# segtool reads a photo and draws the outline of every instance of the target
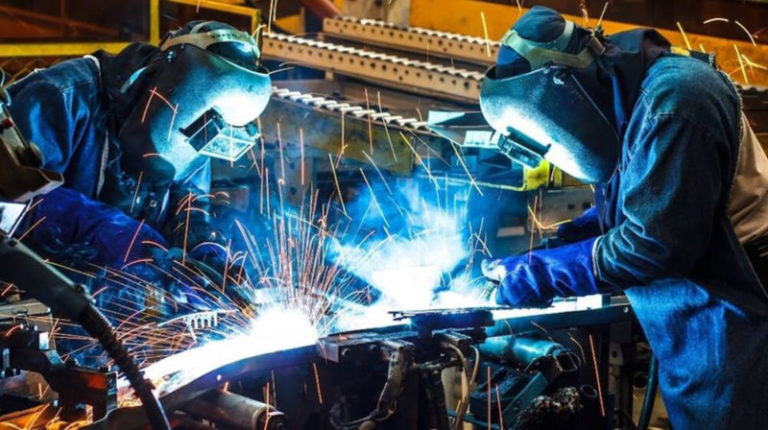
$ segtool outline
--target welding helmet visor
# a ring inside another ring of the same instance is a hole
[[[577,75],[569,67],[549,65],[525,74],[503,78],[496,78],[496,66],[486,73],[481,90],[480,105],[484,117],[495,130],[508,138],[511,143],[532,150],[567,173],[586,183],[600,183],[608,180],[616,168],[620,146],[618,135],[615,128],[580,83]]]
[[[143,100],[144,104],[134,110],[141,113],[141,119],[121,129],[120,139],[130,166],[149,164],[162,165],[167,171],[171,168],[175,180],[180,180],[198,169],[207,156],[232,161],[238,159],[256,143],[259,133],[254,122],[267,105],[271,94],[271,80],[266,70],[258,65],[258,49],[251,35],[229,28],[168,38],[161,46],[164,56]]]

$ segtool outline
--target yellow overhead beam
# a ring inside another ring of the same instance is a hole
[[[117,53],[134,42],[126,41],[118,42],[80,42],[10,43],[0,44],[0,57],[66,57],[86,55],[102,49],[111,53]],[[207,0],[164,0],[170,2],[226,12],[250,17],[250,30],[255,32],[260,22],[260,13],[258,9]],[[160,0],[149,0],[150,11],[149,36],[148,40],[151,44],[158,45],[160,41]]]
[[[128,46],[131,42],[92,42],[70,43],[22,43],[0,44],[0,57],[65,57],[86,55],[102,49],[111,53],[116,53]]]
[[[528,8],[519,8],[515,5],[506,5],[473,0],[450,0],[446,6],[446,0],[412,0],[411,5],[410,22],[411,26],[465,34],[484,38],[483,20],[480,15],[483,11],[489,39],[499,40],[504,34]],[[703,45],[705,50],[716,54],[719,66],[730,75],[736,82],[745,83],[741,68],[744,65],[749,84],[768,86],[768,45],[754,45],[750,42],[689,33],[686,35],[693,49],[699,51]],[[604,20],[601,27],[609,34],[640,27],[633,24]],[[681,33],[676,30],[657,29],[660,33],[674,45],[686,47],[686,43]],[[564,18],[583,24],[583,17],[564,14]],[[735,48],[754,65],[751,66],[743,57],[740,64]],[[595,26],[597,17],[591,17],[589,25]],[[610,5],[606,16],[610,17]]]

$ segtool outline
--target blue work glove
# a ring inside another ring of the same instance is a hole
[[[152,228],[128,216],[120,210],[88,198],[79,192],[66,188],[60,187],[43,196],[32,212],[29,231],[23,241],[36,251],[64,265],[94,273],[98,277],[108,278],[105,272],[97,267],[108,267],[155,285],[171,294],[177,303],[193,304],[197,309],[204,301],[189,287],[193,284],[205,285],[202,281],[174,276],[173,265],[174,252],[165,250],[168,246],[164,238]],[[96,299],[107,308],[111,303],[124,308],[135,306],[137,310],[145,303],[146,292],[139,288],[125,288],[126,281],[122,280],[101,291]],[[74,276],[77,272],[68,272],[68,276]]]
[[[149,226],[131,218],[121,211],[103,203],[92,200],[78,192],[64,187],[60,187],[44,195],[33,211],[32,218],[29,222],[31,229],[24,241],[35,250],[53,256],[60,256],[65,259],[74,251],[78,251],[85,248],[89,249],[88,262],[101,266],[120,268],[128,263],[151,256],[147,251],[147,243],[154,243],[167,249],[168,245],[162,235]]]
[[[592,261],[592,250],[596,237],[587,240],[551,249],[540,250],[495,261],[484,268],[484,272],[490,279],[500,282],[495,295],[497,303],[514,307],[548,307],[554,297],[582,296],[599,293],[598,282],[595,277]]]
[[[588,239],[602,234],[598,214],[597,207],[593,206],[588,209],[580,216],[567,223],[560,225],[557,231],[557,237],[566,242],[576,242]]]

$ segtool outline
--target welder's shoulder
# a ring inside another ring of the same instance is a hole
[[[739,110],[739,97],[732,83],[718,71],[704,61],[684,56],[671,55],[660,58],[650,67],[642,84],[636,108],[642,111],[645,117],[657,117],[663,115],[683,118],[693,123],[708,127],[717,127],[727,126]]]
[[[37,91],[67,93],[77,93],[82,96],[91,96],[100,92],[99,66],[91,58],[78,58],[64,61],[53,66],[35,71],[10,86],[8,90],[12,97],[24,91]]]

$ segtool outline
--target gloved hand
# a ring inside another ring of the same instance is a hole
[[[195,304],[194,308],[201,307],[204,302],[190,287],[199,282],[174,275],[172,262],[174,255],[172,251],[164,251],[168,246],[164,238],[151,227],[127,216],[121,211],[103,203],[91,200],[77,191],[60,187],[43,196],[32,213],[29,224],[34,226],[24,240],[33,249],[61,263],[94,273],[100,281],[106,281],[109,287],[98,294],[97,301],[105,307],[112,305],[125,309],[135,306],[137,310],[147,303],[147,291],[136,286],[135,280],[154,285],[170,294],[176,303]],[[119,271],[117,277],[128,276],[124,279],[108,276],[106,271],[99,271],[97,267],[107,267]]]
[[[484,274],[490,279],[500,282],[495,295],[497,303],[514,307],[548,307],[554,297],[580,296],[599,293],[600,287],[593,270],[592,257],[592,250],[596,237],[587,240],[551,249],[540,250],[495,261],[483,267]]]
[[[566,242],[577,242],[601,235],[601,231],[597,207],[593,206],[588,209],[580,216],[567,223],[560,225],[556,236]]]
[[[167,248],[166,242],[162,235],[149,226],[129,217],[121,211],[105,204],[90,199],[75,190],[60,187],[41,197],[31,216],[30,225],[36,225],[29,233],[24,241],[34,249],[47,254],[68,258],[73,251],[88,247],[88,261],[99,266],[106,266],[118,269],[136,260],[150,257],[145,243],[154,243]]]
[[[210,242],[203,242],[192,248],[187,255],[187,265],[193,267],[206,275],[220,290],[223,285],[226,296],[241,307],[246,307],[252,304],[253,300],[252,293],[253,288],[249,284],[251,274],[248,269],[246,259],[239,253],[232,254],[226,247]]]

